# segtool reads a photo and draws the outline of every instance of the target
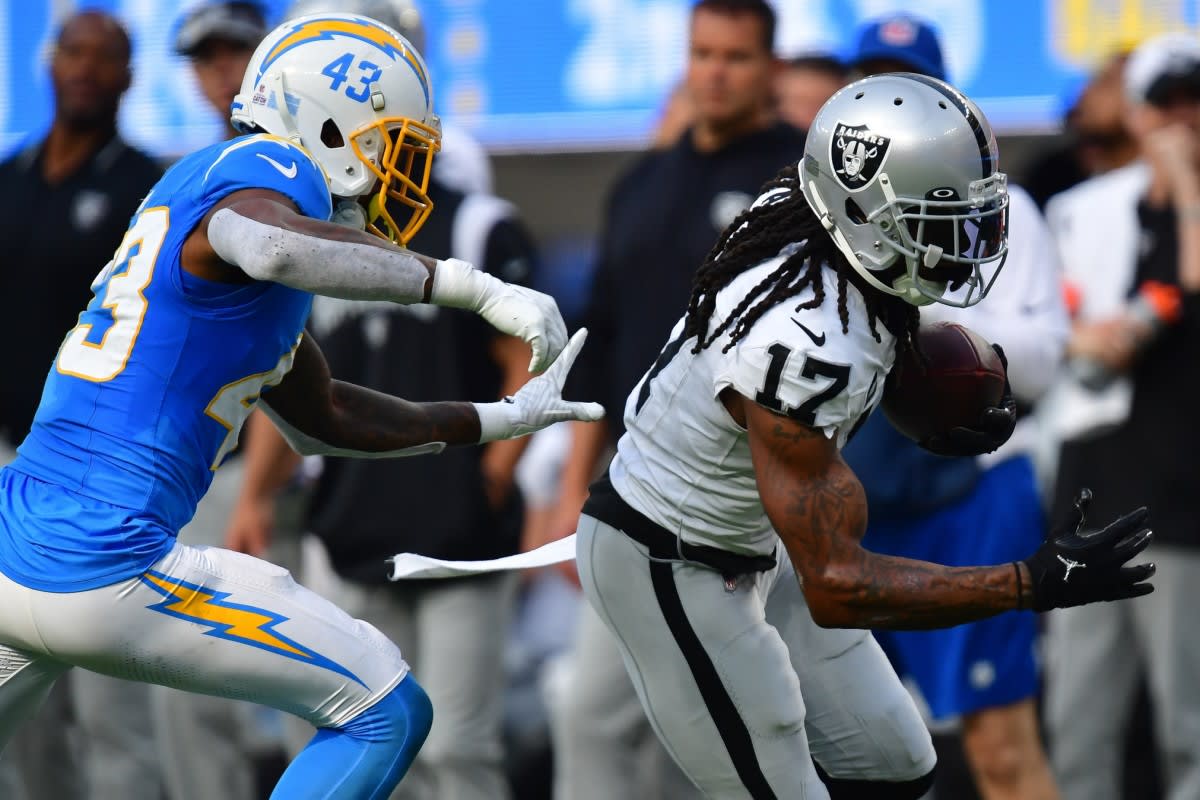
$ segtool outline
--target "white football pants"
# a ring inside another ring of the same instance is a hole
[[[781,562],[772,571],[739,576],[732,585],[712,569],[681,563],[650,562],[645,548],[609,526],[585,514],[579,524],[577,561],[583,589],[603,620],[615,634],[627,668],[652,725],[674,759],[708,797],[730,800],[769,796],[791,800],[816,800],[830,797],[812,764],[814,758],[831,777],[861,781],[915,781],[933,770],[936,760],[931,739],[914,703],[868,631],[821,628],[813,622],[792,567],[780,548]]]

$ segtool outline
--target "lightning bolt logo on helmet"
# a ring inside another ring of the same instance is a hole
[[[429,83],[424,65],[415,56],[413,51],[399,40],[395,33],[366,18],[349,19],[327,18],[298,20],[291,32],[277,41],[263,59],[258,69],[255,82],[259,82],[278,58],[296,46],[315,41],[331,40],[337,37],[348,37],[372,45],[393,61],[401,59],[410,65],[422,84],[427,103],[429,99]]]

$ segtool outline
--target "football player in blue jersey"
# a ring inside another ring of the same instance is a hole
[[[402,249],[431,210],[425,190],[439,135],[424,63],[398,33],[363,17],[322,14],[290,21],[269,34],[255,53],[232,111],[233,124],[248,135],[198,151],[176,163],[143,201],[115,255],[93,282],[94,298],[65,338],[52,366],[33,427],[14,462],[0,473],[0,747],[72,665],[124,678],[263,703],[302,717],[319,729],[314,739],[282,776],[273,798],[382,798],[399,782],[429,729],[433,710],[396,647],[377,630],[296,584],[286,571],[240,553],[183,545],[175,540],[258,399],[300,452],[386,458],[523,435],[560,420],[600,418],[599,405],[563,401],[560,387],[584,339],[582,331],[570,340],[553,299],[504,283],[459,261],[435,261]],[[532,346],[531,371],[547,370],[500,403],[414,403],[332,380],[320,351],[303,330],[314,292],[344,298],[435,304],[469,309]]]

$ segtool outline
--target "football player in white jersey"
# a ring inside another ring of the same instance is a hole
[[[840,457],[840,448],[879,401],[898,350],[911,347],[921,305],[933,302],[970,305],[983,298],[1003,263],[1007,247],[1007,178],[997,170],[995,139],[985,118],[971,101],[944,82],[912,74],[890,74],[855,82],[831,98],[816,117],[801,164],[784,169],[753,206],[726,231],[696,275],[691,302],[662,353],[627,400],[624,436],[606,477],[594,485],[579,525],[577,558],[584,592],[616,636],[648,718],[672,755],[702,791],[712,798],[918,798],[928,789],[936,759],[922,719],[867,629],[945,627],[1021,608],[1040,610],[1147,594],[1154,565],[1124,566],[1151,540],[1143,508],[1090,536],[1078,535],[1088,495],[1083,494],[1076,513],[1026,560],[1001,565],[957,568],[872,554],[861,547],[867,507],[860,483]],[[998,407],[986,410],[976,429],[961,428],[921,444],[937,453],[969,455],[992,451],[1006,440],[1016,420],[1010,392]]]

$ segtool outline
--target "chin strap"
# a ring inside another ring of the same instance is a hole
[[[300,146],[301,138],[296,122],[289,109],[287,103],[283,74],[278,71],[268,74],[267,79],[275,96],[277,107],[276,109],[284,126],[285,138]]]

